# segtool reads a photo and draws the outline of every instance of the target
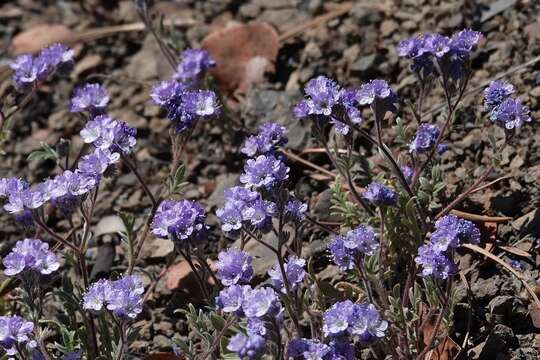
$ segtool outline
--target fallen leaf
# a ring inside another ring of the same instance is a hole
[[[16,35],[13,39],[10,48],[11,52],[16,55],[26,53],[36,53],[43,48],[54,43],[63,43],[68,42],[75,37],[74,32],[64,25],[58,24],[53,24],[51,25],[46,24],[42,25],[39,25],[24,31]]]
[[[243,93],[252,85],[263,81],[265,72],[273,71],[275,60],[277,56],[279,39],[276,30],[268,23],[237,24],[211,32],[202,42],[201,46],[208,51],[216,61],[216,67],[211,70],[211,74],[216,78],[221,89],[228,93]]]
[[[430,360],[450,360],[454,359],[455,355],[460,351],[460,346],[453,341],[450,337],[446,336],[438,345],[435,349],[432,350],[427,353],[425,359]],[[431,315],[430,319],[426,320],[421,330],[424,341],[425,346],[429,346],[431,339],[433,335],[437,315]],[[437,332],[437,336],[442,336],[445,332],[442,323]]]
[[[173,353],[169,353],[161,352],[163,353],[158,353],[150,354],[145,357],[145,360],[183,360],[186,358],[178,356],[177,355]]]
[[[170,290],[174,290],[183,304],[193,303],[198,304],[204,301],[204,295],[197,280],[197,278],[186,260],[182,260],[168,268],[165,283],[166,287]],[[205,280],[210,288],[216,284],[208,273]],[[213,264],[211,260],[207,258],[207,262],[212,268]],[[198,264],[197,260],[193,259],[194,265]]]

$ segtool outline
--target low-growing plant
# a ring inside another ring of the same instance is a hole
[[[442,342],[452,329],[455,294],[456,258],[462,243],[478,244],[481,240],[479,228],[472,222],[452,214],[452,210],[478,189],[498,164],[496,156],[480,177],[460,194],[448,200],[440,160],[471,76],[470,54],[483,36],[478,31],[464,30],[451,35],[425,34],[398,43],[398,55],[409,59],[420,90],[415,102],[398,118],[400,99],[386,80],[374,79],[357,88],[344,88],[326,76],[317,76],[305,84],[305,98],[291,110],[323,147],[337,175],[331,185],[331,213],[341,221],[335,226],[321,223],[309,213],[308,200],[293,196],[289,164],[281,148],[287,143],[287,128],[277,123],[262,123],[256,134],[246,138],[239,152],[246,158],[238,184],[224,191],[224,202],[216,211],[222,233],[236,244],[218,254],[214,269],[206,262],[201,245],[215,229],[208,227],[203,204],[181,198],[186,182],[186,167],[182,162],[182,154],[195,126],[203,120],[220,117],[220,95],[208,87],[208,70],[217,64],[204,49],[184,49],[178,62],[153,30],[167,59],[177,67],[173,78],[154,85],[150,95],[152,102],[162,107],[171,124],[170,135],[172,154],[169,175],[158,192],[150,190],[132,154],[136,145],[137,129],[107,115],[108,94],[99,83],[86,84],[74,90],[70,111],[82,114],[87,121],[79,133],[85,145],[73,150],[69,141],[46,145],[30,154],[29,161],[48,159],[56,162],[59,173],[35,185],[18,178],[0,179],[0,194],[6,211],[33,236],[20,241],[3,260],[5,274],[13,287],[9,315],[0,316],[0,346],[7,357],[26,359],[120,359],[137,357],[129,350],[139,331],[134,321],[140,317],[152,287],[143,287],[140,252],[149,234],[172,241],[177,253],[189,264],[204,297],[204,307],[192,305],[178,310],[189,326],[189,332],[170,339],[180,359],[350,359],[363,358],[422,359]],[[94,214],[100,188],[120,161],[135,175],[151,204],[142,221],[135,221],[135,214],[120,214],[126,230],[121,233],[128,263],[119,266],[116,276],[91,282],[86,255],[93,237]],[[25,106],[39,84],[72,62],[74,52],[59,43],[42,50],[38,56],[21,55],[12,63],[14,87],[20,100],[12,111],[2,114],[1,141],[9,141],[8,124],[14,113]],[[490,136],[496,154],[511,141],[516,129],[532,120],[510,84],[494,80],[484,92],[484,107],[490,121],[505,128],[504,140]],[[304,256],[305,231],[310,224],[327,234],[327,259],[339,269],[341,281],[336,283],[321,279],[315,269],[322,260]],[[266,249],[276,258],[265,279],[255,275],[249,242]],[[432,122],[422,106],[439,85],[447,105],[443,123]],[[68,231],[59,234],[48,221],[55,212],[70,223]],[[368,163],[358,150],[362,146],[372,147],[382,160],[377,166]],[[46,311],[48,301],[58,301],[66,311],[57,314]],[[146,25],[151,26],[143,1],[139,3]],[[68,276],[64,268],[73,268],[77,276]],[[426,323],[433,329],[426,336]],[[395,131],[385,131],[390,124]]]

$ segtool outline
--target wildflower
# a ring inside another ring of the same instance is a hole
[[[218,256],[218,261],[216,265],[217,269],[217,275],[224,286],[228,286],[236,284],[249,282],[253,276],[252,258],[249,254],[240,250],[230,249],[224,252],[220,252]]]
[[[216,93],[210,90],[193,90],[185,93],[182,98],[183,102],[183,109],[188,116],[193,116],[206,117],[218,114],[219,108]]]
[[[78,170],[83,174],[87,176],[92,176],[97,178],[101,175],[107,170],[109,166],[115,163],[119,160],[120,155],[117,153],[111,152],[108,150],[103,150],[96,148],[93,152],[87,155],[83,156],[80,160],[78,164]]]
[[[150,95],[154,103],[161,106],[167,106],[177,101],[181,97],[185,90],[185,85],[179,82],[175,81],[162,81],[157,84],[153,86],[152,90]]]
[[[335,337],[343,334],[348,333],[354,336],[358,336],[360,340],[367,343],[371,342],[377,338],[383,337],[388,325],[387,321],[381,320],[378,310],[371,304],[356,304],[348,300],[335,303],[335,304],[323,314],[323,331],[326,336]]]
[[[240,175],[240,182],[244,184],[247,187],[270,189],[288,178],[289,168],[279,159],[271,155],[260,155],[256,158],[247,160],[246,164],[244,167],[244,173]]]
[[[454,215],[446,215],[438,220],[435,225],[436,230],[431,237],[431,242],[436,250],[439,252],[443,252],[450,248],[456,249],[460,245],[460,241],[467,241],[474,244],[478,244],[480,241],[480,232],[472,222],[459,218]]]
[[[279,301],[277,295],[273,289],[269,288],[260,288],[249,291],[244,294],[244,298],[242,304],[242,309],[247,317],[253,317],[262,318],[266,316],[273,316],[279,311],[280,307]]]
[[[274,150],[276,146],[281,146],[287,142],[287,138],[285,136],[285,127],[276,123],[267,122],[259,127],[259,131],[257,135],[248,137],[240,151],[250,157],[266,154]]]
[[[439,128],[435,125],[434,125],[424,123],[419,125],[416,135],[414,139],[410,145],[410,152],[421,153],[426,152],[432,148],[436,142],[440,132]]]
[[[340,88],[335,81],[332,80],[323,76],[319,76],[307,82],[304,90],[307,98],[299,103],[295,108],[294,112],[297,117],[305,117],[309,115],[318,115],[331,116],[333,107],[339,102],[340,96]]]
[[[231,338],[228,345],[227,344],[227,349],[235,353],[242,360],[250,360],[259,359],[264,353],[266,344],[265,339],[261,336],[254,334],[247,336],[241,333],[238,333]]]
[[[332,351],[331,347],[317,340],[301,338],[302,339],[294,339],[289,342],[287,349],[287,357],[292,358],[295,360],[326,359],[331,355]]]
[[[385,80],[376,79],[370,81],[367,83],[362,85],[358,93],[358,102],[362,105],[370,105],[378,111],[384,112],[389,111],[395,112],[396,110],[395,104],[397,103],[397,95],[393,91]]]
[[[25,181],[21,179],[17,178],[2,178],[0,181],[0,197],[9,197],[10,195],[18,193],[29,187],[29,184]]]
[[[18,347],[25,344],[27,348],[32,348],[36,346],[35,341],[30,340],[29,336],[32,332],[34,328],[34,324],[17,315],[12,316],[0,316],[0,348],[2,348],[8,356],[15,356]]]
[[[393,189],[389,188],[378,182],[373,182],[368,185],[366,190],[364,191],[363,196],[372,203],[377,206],[390,205],[395,205],[397,202],[397,194]]]
[[[403,165],[402,167],[401,165],[401,170],[406,179],[408,180],[412,179],[413,174],[414,176],[414,172],[413,168],[407,165]]]
[[[422,276],[432,276],[438,279],[447,279],[455,270],[455,265],[445,254],[438,251],[434,248],[432,244],[425,245],[422,245],[418,250],[418,255],[415,259],[416,263],[422,266]]]
[[[258,318],[248,318],[247,320],[246,327],[248,334],[254,334],[259,335],[265,337],[268,331],[267,329],[268,327],[267,323],[263,320]]]
[[[163,237],[172,236],[173,240],[180,244],[184,244],[193,241],[198,241],[206,239],[207,229],[205,222],[206,218],[204,210],[201,205],[195,202],[187,200],[174,201],[172,200],[165,200],[160,204],[158,208],[152,224],[152,231],[156,236]]]
[[[71,99],[71,112],[78,112],[89,111],[93,115],[97,115],[102,114],[110,99],[105,90],[102,86],[96,83],[90,83],[76,89]]]
[[[340,103],[344,108],[350,121],[354,124],[358,124],[362,122],[361,112],[358,108],[359,104],[359,89],[347,89],[341,91],[340,98]]]
[[[295,290],[298,286],[303,280],[306,274],[304,268],[306,261],[294,255],[290,255],[284,265],[285,275],[289,284],[290,290]],[[284,292],[285,292],[285,288],[281,270],[279,264],[275,264],[273,267],[268,270],[268,274],[271,279],[274,286]]]
[[[345,236],[341,235],[338,235],[331,240],[327,247],[331,255],[333,262],[338,266],[340,270],[344,271],[349,270],[354,268],[355,264],[355,260],[356,252],[350,249],[345,246]]]
[[[374,251],[379,247],[379,243],[375,240],[375,234],[373,228],[369,226],[360,225],[354,229],[347,232],[343,241],[344,247],[350,250],[354,253],[361,253],[367,255],[373,255]]]
[[[109,149],[113,143],[115,134],[114,130],[117,124],[118,123],[107,115],[98,115],[91,120],[86,123],[85,127],[81,130],[80,134],[84,142],[93,144],[96,147],[100,149]]]
[[[206,50],[200,49],[187,49],[182,52],[181,57],[181,61],[178,66],[175,78],[183,81],[192,80],[201,75],[205,71],[215,66],[216,65],[215,61],[209,54]]]
[[[293,199],[288,201],[285,205],[285,214],[291,219],[296,222],[300,222],[304,220],[305,218],[305,214],[307,211],[307,204],[295,199]]]
[[[493,122],[497,123],[502,126],[506,129],[510,130],[521,127],[524,123],[532,121],[529,109],[525,106],[523,106],[519,98],[514,99],[510,98],[507,98],[493,111],[490,117]]]
[[[106,308],[119,318],[126,321],[136,318],[142,311],[142,295],[144,292],[144,288],[139,278],[131,275],[126,275],[114,281],[102,279],[90,285],[83,297],[83,308],[95,312],[99,312]]]
[[[232,285],[227,287],[220,291],[220,292],[216,299],[216,304],[217,308],[222,310],[228,313],[234,313],[240,316],[243,315],[242,306],[246,294],[252,290],[249,285]]]
[[[521,261],[517,260],[511,260],[510,263],[511,267],[516,270],[522,272],[525,270],[525,266],[524,265]]]
[[[38,69],[34,65],[34,60],[32,56],[33,55],[25,54],[17,57],[10,65],[10,66],[14,72],[12,78],[13,82],[15,83],[15,87],[19,90],[22,90],[28,87],[32,84],[37,80]]]
[[[85,173],[80,170],[74,172],[67,170],[57,176],[52,180],[54,187],[51,191],[51,198],[58,198],[67,195],[80,196],[90,192],[91,189],[96,186],[97,182],[96,178],[93,173]]]
[[[133,148],[136,144],[137,129],[130,126],[123,122],[119,121],[116,125],[113,130],[114,143],[112,144],[111,149],[114,152],[120,152],[124,154],[130,153]]]
[[[497,107],[513,93],[514,93],[514,88],[512,84],[506,82],[498,81],[492,81],[489,85],[484,91],[484,107],[486,111],[490,112],[494,111]]]
[[[9,254],[3,258],[3,263],[5,267],[4,273],[8,276],[13,276],[21,273],[25,271],[34,271],[44,275],[48,275],[59,269],[60,265],[56,256],[49,248],[48,244],[38,239],[27,239],[29,238],[17,242],[15,246]]]

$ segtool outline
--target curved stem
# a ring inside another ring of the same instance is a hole
[[[129,161],[125,155],[121,153],[121,157],[124,162],[124,163],[136,177],[138,181],[141,185],[144,191],[150,199],[152,203],[153,207],[157,205],[157,201],[146,183],[138,171],[136,167]]]

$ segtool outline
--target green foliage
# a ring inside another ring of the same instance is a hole
[[[31,161],[36,160],[53,160],[56,162],[58,162],[60,158],[58,152],[53,148],[46,143],[42,142],[40,142],[41,146],[41,148],[33,151],[28,156],[27,160]]]
[[[178,167],[173,175],[169,175],[167,179],[167,187],[170,195],[182,193],[183,189],[189,184],[185,181],[186,179],[186,167],[182,162]]]
[[[331,188],[331,205],[330,209],[333,216],[337,216],[343,219],[345,226],[351,227],[359,222],[363,217],[357,205],[354,203],[348,200],[349,192],[343,191],[340,181],[337,179]]]
[[[442,172],[439,166],[437,165],[432,167],[429,177],[423,176],[419,177],[419,187],[417,193],[418,198],[421,203],[427,206],[429,210],[439,209],[441,206],[437,199],[437,195],[445,188],[445,184],[442,179]]]

